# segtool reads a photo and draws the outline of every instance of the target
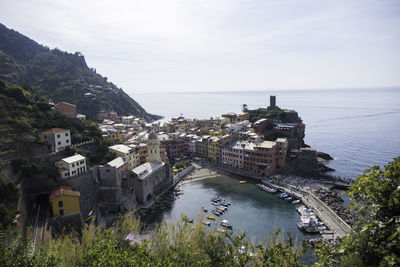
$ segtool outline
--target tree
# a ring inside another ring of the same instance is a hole
[[[382,170],[378,165],[366,170],[361,176],[356,178],[354,185],[349,188],[348,194],[355,200],[351,208],[359,213],[359,218],[353,227],[353,231],[344,238],[339,247],[338,252],[344,255],[340,259],[342,265],[383,266],[400,266],[400,156],[385,166],[385,170]]]

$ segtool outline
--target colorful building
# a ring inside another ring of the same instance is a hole
[[[55,106],[56,110],[64,116],[70,118],[75,118],[76,116],[76,105],[71,104],[66,102],[60,102],[62,103],[55,104]]]
[[[80,214],[80,205],[79,200],[80,196],[80,192],[73,191],[71,187],[61,186],[51,192],[50,196],[50,200],[52,211],[54,217],[69,215],[74,214]]]

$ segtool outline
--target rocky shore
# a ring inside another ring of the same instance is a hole
[[[158,213],[166,209],[167,208],[171,207],[171,205],[175,199],[179,198],[179,196],[183,194],[183,190],[181,188],[179,184],[174,188],[171,188],[157,199],[154,203],[154,204],[149,207],[145,208],[141,208],[137,211],[140,217],[146,216],[152,214]]]
[[[347,223],[350,225],[352,225],[356,219],[354,214],[351,213],[350,210],[342,206],[343,200],[337,193],[327,189],[324,188],[314,189],[313,192],[314,194],[325,203],[341,218]]]

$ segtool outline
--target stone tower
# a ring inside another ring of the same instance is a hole
[[[274,109],[276,106],[276,96],[272,95],[270,97],[270,104],[269,108],[272,109]]]
[[[148,155],[148,162],[156,162],[160,161],[160,145],[157,134],[153,131],[149,133],[147,145]]]

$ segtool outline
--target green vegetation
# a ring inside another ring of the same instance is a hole
[[[17,213],[17,208],[19,192],[16,184],[11,181],[0,173],[0,232],[5,229],[11,224],[15,217]]]
[[[124,219],[117,223],[116,227],[106,230],[97,230],[92,227],[83,231],[82,236],[68,235],[56,240],[46,242],[34,250],[29,243],[24,244],[14,237],[2,237],[0,244],[0,266],[7,266],[300,266],[299,261],[306,249],[305,245],[298,247],[289,236],[284,240],[278,232],[268,238],[267,242],[257,244],[246,241],[244,232],[236,235],[229,233],[220,233],[214,230],[206,229],[201,223],[191,224],[182,221],[170,226],[164,223],[154,229],[150,235],[142,236],[142,242],[130,244],[125,238],[129,232],[138,238],[139,234],[139,221],[129,214]]]
[[[277,108],[273,110],[271,110],[263,108],[258,108],[260,109],[252,110],[246,110],[249,112],[250,116],[250,122],[254,122],[260,119],[267,118],[267,119],[271,119],[285,123],[301,123],[302,121],[300,117],[299,118],[297,112],[290,110],[285,110]]]
[[[90,121],[80,122],[79,120],[67,118],[55,111],[51,110],[51,106],[44,101],[44,99],[36,95],[30,87],[20,87],[12,84],[6,83],[0,80],[0,152],[1,150],[0,158],[22,158],[25,152],[31,152],[44,144],[43,140],[40,139],[39,132],[52,128],[62,128],[71,130],[72,143],[77,143],[82,141],[94,139],[99,143],[101,140],[101,133],[98,129],[96,123]]]
[[[39,44],[25,36],[0,24],[0,79],[20,85],[29,84],[37,94],[51,99],[56,102],[65,101],[77,105],[78,112],[85,114],[91,119],[95,119],[98,112],[102,110],[107,111],[113,110],[122,115],[126,115],[130,114],[142,117],[148,120],[159,119],[159,116],[148,114],[140,105],[114,84],[107,81],[107,78],[96,73],[95,69],[88,68],[83,55],[78,52],[73,54],[61,51],[58,49],[50,49]],[[85,96],[85,92],[90,94]]]
[[[366,171],[356,179],[354,184],[349,190],[349,195],[355,200],[351,208],[358,212],[359,218],[353,227],[353,231],[344,238],[338,248],[334,249],[329,249],[325,247],[320,248],[317,253],[322,263],[332,265],[335,263],[347,266],[400,266],[400,156],[386,166],[383,171],[379,166],[374,166]]]

